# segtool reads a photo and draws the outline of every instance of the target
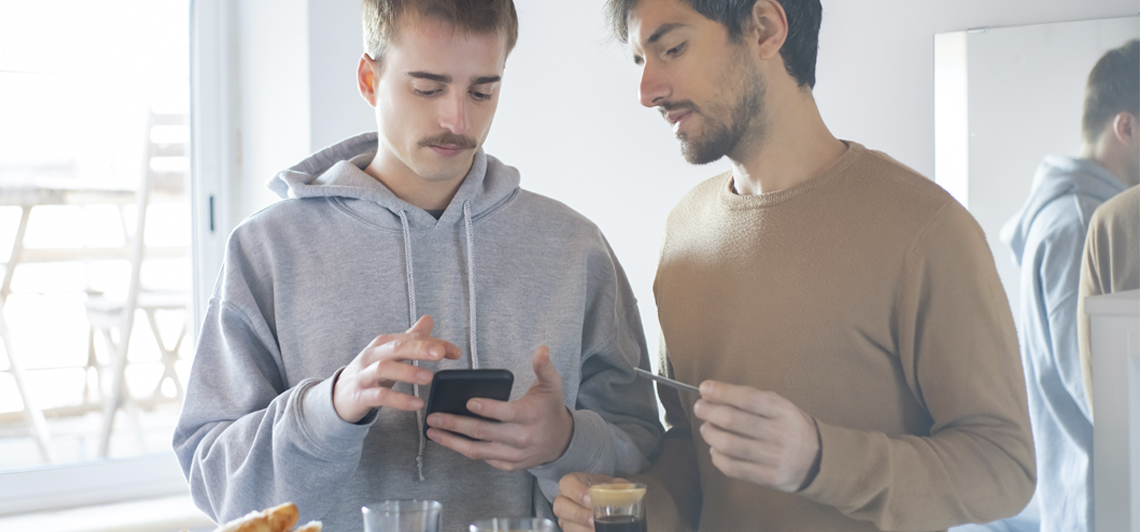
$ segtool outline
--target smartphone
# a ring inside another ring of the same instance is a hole
[[[475,398],[487,398],[502,401],[509,400],[513,382],[513,374],[507,369],[475,369],[473,370],[439,370],[434,375],[427,403],[426,416],[436,412],[473,417],[481,419],[489,419],[469,412],[466,405],[469,400]],[[423,428],[425,435],[428,428],[426,421]]]

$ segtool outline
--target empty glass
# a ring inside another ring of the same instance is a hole
[[[428,500],[406,499],[408,500],[387,500],[362,507],[365,532],[439,532],[442,504],[436,501]]]
[[[517,517],[500,518],[481,519],[470,525],[469,532],[554,532],[557,530],[554,522],[548,519],[527,517],[523,518]]]

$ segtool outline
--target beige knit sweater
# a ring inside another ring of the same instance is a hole
[[[1078,333],[1083,376],[1088,398],[1093,398],[1090,339],[1090,320],[1084,309],[1085,297],[1136,289],[1140,288],[1140,186],[1133,186],[1102,204],[1094,213],[1090,220],[1082,265],[1078,309]]]
[[[939,530],[965,522],[986,522],[1017,514],[1035,490],[1035,464],[1024,383],[1013,319],[983,233],[970,214],[937,185],[885,155],[849,142],[849,149],[832,169],[809,181],[784,190],[752,196],[735,195],[729,173],[703,182],[686,196],[668,218],[655,287],[667,363],[677,379],[694,384],[711,379],[774,391],[816,418],[823,443],[819,473],[801,493],[788,494],[729,478],[714,467],[691,410],[695,398],[659,388],[672,427],[657,463],[641,477],[650,484],[650,530],[686,530],[696,518],[702,531],[786,531]]]

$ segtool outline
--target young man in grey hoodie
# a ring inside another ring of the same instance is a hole
[[[1140,180],[1140,42],[1133,40],[1099,58],[1089,75],[1083,120],[1083,145],[1081,157],[1049,156],[1040,164],[1025,206],[1002,228],[1001,239],[1010,245],[1021,271],[1018,327],[1036,450],[1042,532],[1080,532],[1093,530],[1092,415],[1082,373],[1078,340],[1078,307],[1081,264],[1089,220],[1098,206]]]
[[[511,0],[364,1],[365,53],[358,66],[359,91],[375,109],[379,132],[357,136],[325,149],[277,175],[268,186],[285,199],[249,217],[233,232],[200,338],[174,445],[197,505],[219,523],[288,500],[298,504],[302,520],[321,519],[328,530],[361,530],[361,506],[385,499],[429,498],[443,502],[443,530],[459,530],[478,518],[508,515],[550,515],[559,477],[574,470],[629,475],[647,466],[662,433],[650,384],[635,377],[634,367],[649,368],[636,302],[620,265],[597,227],[562,204],[520,189],[518,172],[480,150],[495,114],[505,62],[517,36],[517,18]],[[510,402],[472,400],[468,407],[493,421],[438,414],[422,418],[434,369],[507,368],[516,376]]]

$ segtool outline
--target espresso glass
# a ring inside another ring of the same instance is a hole
[[[442,504],[436,501],[428,500],[406,499],[404,500],[387,500],[362,507],[365,532],[439,532],[442,508]]]
[[[647,532],[646,512],[644,498],[646,491],[646,485],[637,483],[609,483],[590,485],[589,492],[593,511],[595,532]]]
[[[502,517],[479,520],[469,526],[469,532],[554,532],[557,530],[554,522],[548,519],[527,517],[523,518],[517,517]]]

